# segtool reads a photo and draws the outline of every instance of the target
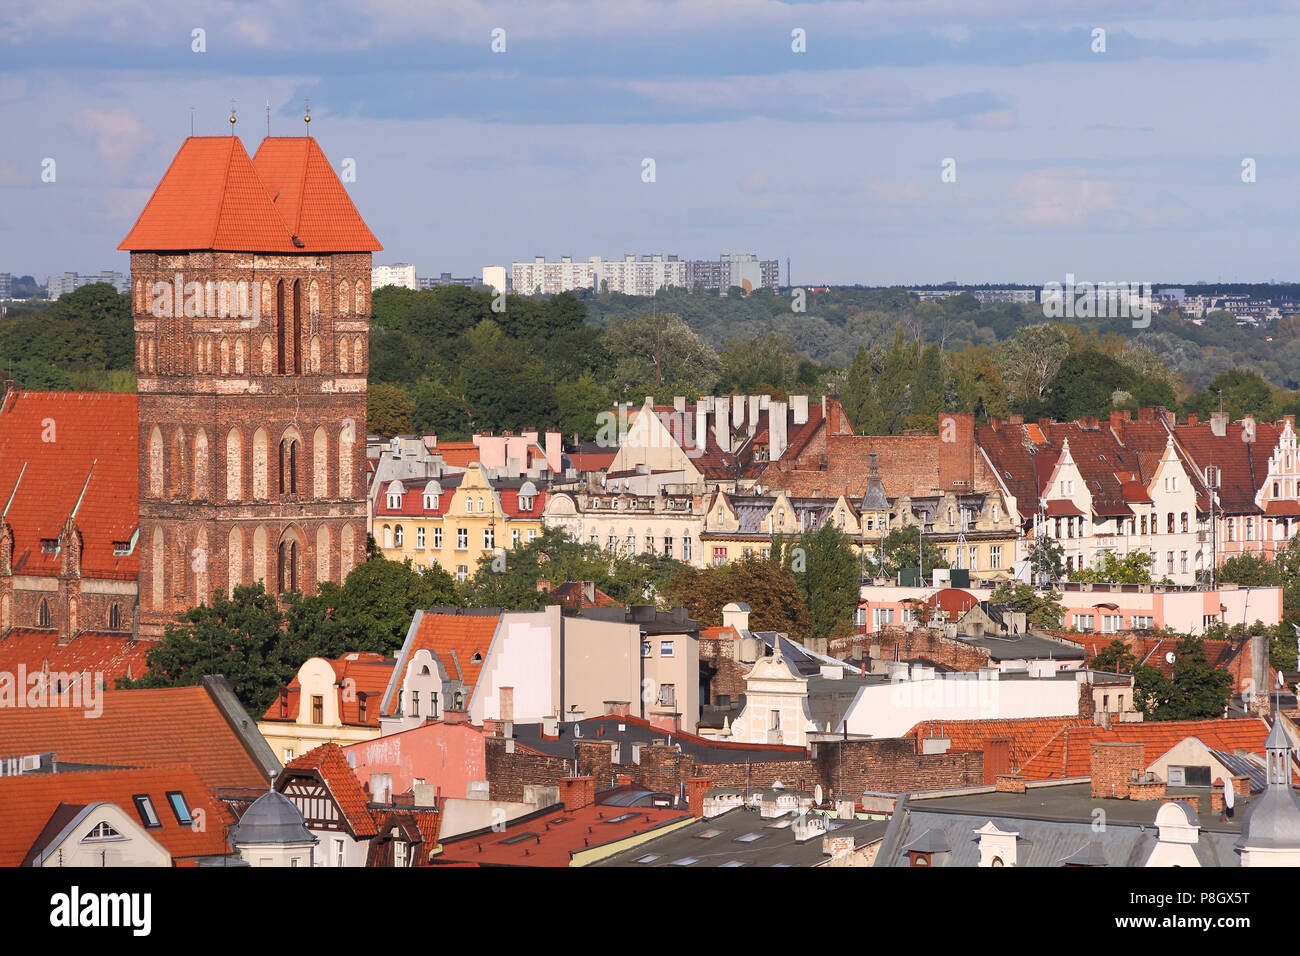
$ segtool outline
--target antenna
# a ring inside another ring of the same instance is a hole
[[[191,105],[189,109],[191,113],[191,130],[190,134],[192,138],[195,134],[195,107]]]
[[[267,135],[269,138],[271,134],[271,106],[270,108],[269,97],[266,102],[266,113]]]

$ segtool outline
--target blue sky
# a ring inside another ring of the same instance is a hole
[[[212,2],[0,0],[0,270],[18,274],[127,268],[116,249],[189,129],[192,105],[200,134],[225,134],[231,97],[238,101],[238,130],[251,154],[265,131],[268,99],[274,134],[298,134],[304,97],[312,100],[312,131],[333,163],[355,160],[354,201],[385,247],[377,262],[413,261],[421,274],[478,274],[484,265],[529,258],[663,252],[704,259],[732,250],[791,260],[795,283],[1045,282],[1075,276],[1096,281],[1293,280],[1300,153],[1292,110],[1300,29],[1295,3],[1156,2],[1135,17],[1132,5],[1027,0],[782,3],[773,0],[450,2]],[[192,52],[192,29],[206,30],[206,53]],[[957,182],[941,182],[941,163],[956,160]],[[1257,181],[1242,183],[1242,161],[1255,159]],[[655,159],[656,182],[641,181],[642,160]],[[56,182],[40,181],[45,158],[56,160]],[[790,49],[795,28],[806,31],[806,53]],[[494,29],[505,30],[505,53],[491,51]],[[1091,50],[1096,28],[1106,30],[1106,52]]]

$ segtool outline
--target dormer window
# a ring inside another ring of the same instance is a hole
[[[533,506],[533,501],[532,497],[521,497],[518,499],[519,503],[519,509],[522,511],[531,511]]]
[[[437,510],[439,506],[439,495],[433,494],[425,493],[423,497],[423,506],[425,510]]]
[[[386,497],[386,504],[389,509],[400,509],[402,502],[402,495],[389,492]]]
[[[56,538],[43,538],[40,543],[41,545],[41,552],[45,554],[54,554],[58,553],[58,542]]]
[[[280,700],[280,717],[286,720],[289,716],[289,695],[287,690],[281,691]]]
[[[107,822],[100,822],[82,839],[82,843],[87,842],[117,840],[122,839],[121,834]]]
[[[118,556],[129,555],[131,552],[131,541],[113,541],[113,555]]]

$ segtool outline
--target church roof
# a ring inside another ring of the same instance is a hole
[[[133,227],[118,249],[138,251],[171,251],[196,250],[310,253],[378,251],[382,248],[359,215],[345,189],[314,140],[309,137],[268,137],[251,159],[238,136],[187,137]]]

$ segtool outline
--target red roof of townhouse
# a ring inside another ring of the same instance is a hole
[[[93,717],[95,707],[0,707],[0,746],[8,755],[54,752],[61,761],[125,767],[171,764],[189,765],[207,785],[265,787],[268,779],[206,687],[201,686],[101,691],[95,704],[101,711]],[[248,726],[256,733],[250,717]]]
[[[56,544],[70,516],[82,538],[81,574],[85,578],[105,578],[134,581],[138,574],[138,550],[133,540],[138,528],[137,398],[135,394],[11,391],[4,397],[0,410],[0,521],[7,522],[14,535],[12,563],[14,574],[58,576],[62,559]]]
[[[1212,465],[1219,469],[1218,509],[1228,514],[1260,514],[1260,509],[1255,499],[1269,472],[1269,460],[1278,445],[1281,429],[1273,423],[1259,422],[1254,425],[1254,441],[1243,440],[1250,437],[1245,422],[1225,423],[1223,436],[1215,435],[1211,423],[1186,424],[1175,426],[1176,439],[1201,468]]]
[[[568,581],[550,588],[548,592],[550,598],[569,609],[621,606],[617,601],[595,586],[593,582]],[[587,591],[590,584],[590,595]]]
[[[422,614],[416,631],[409,645],[403,649],[401,660],[402,672],[394,671],[393,682],[399,686],[405,679],[405,671],[417,651],[424,649],[430,650],[442,664],[450,678],[461,681],[465,688],[467,700],[483,666],[499,621],[498,615],[469,615],[426,613]]]
[[[192,768],[180,764],[136,769],[39,773],[0,777],[0,867],[21,866],[58,835],[53,819],[58,812],[63,823],[71,822],[71,810],[102,802],[116,805],[134,819],[140,819],[134,797],[148,794],[160,825],[146,831],[167,849],[174,861],[231,853],[226,834],[235,817]],[[197,829],[190,823],[182,823],[167,797],[172,791],[181,793],[192,816],[202,810],[204,825]]]
[[[1156,721],[1113,724],[1110,730],[1094,725],[1063,728],[1021,767],[1020,773],[1032,780],[1086,777],[1091,774],[1091,743],[1096,742],[1141,743],[1144,747],[1144,765],[1149,765],[1186,738],[1195,737],[1209,748],[1229,752],[1244,751],[1262,755],[1269,728],[1265,721],[1255,718],[1177,721]]]
[[[574,855],[588,849],[642,834],[691,818],[689,809],[635,808],[592,804],[575,810],[558,807],[531,814],[508,825],[503,831],[474,833],[444,843],[437,860],[481,865],[543,867],[568,867]]]
[[[468,468],[470,464],[478,462],[480,458],[480,449],[473,441],[448,441],[439,443],[430,450],[434,454],[441,455],[445,466]]]
[[[379,702],[387,686],[396,663],[395,659],[375,652],[351,652],[329,662],[336,675],[335,682],[341,721],[346,725],[378,727]],[[301,719],[301,685],[296,675],[262,716],[262,720],[274,722],[293,722]],[[364,721],[361,716],[361,702],[367,701]]]
[[[203,250],[277,252],[298,254],[377,251],[383,249],[359,215],[346,190],[312,137],[267,137],[253,159],[249,157],[240,138],[232,136],[186,138],[132,229],[117,248],[158,251]]]
[[[312,775],[323,784],[334,799],[354,834],[359,837],[370,837],[379,833],[375,820],[368,806],[368,797],[352,770],[342,749],[335,743],[329,741],[288,762],[277,781],[277,789],[282,790],[294,776]]]
[[[0,643],[0,671],[16,673],[21,664],[30,675],[47,667],[50,672],[87,672],[101,678],[107,687],[114,688],[119,677],[140,677],[146,672],[148,651],[158,645],[154,642],[133,640],[128,634],[81,633],[65,645],[54,631],[14,628]]]
[[[918,745],[925,738],[949,738],[951,751],[986,751],[990,740],[1006,738],[1009,742],[1009,758],[1012,767],[1019,767],[1037,753],[1053,738],[1067,727],[1091,726],[1091,718],[1078,716],[1002,719],[948,720],[925,720],[913,726],[904,736],[917,739]]]
[[[1136,658],[1137,663],[1156,667],[1167,677],[1172,676],[1172,664],[1165,655],[1177,652],[1178,638],[1142,638],[1127,634],[1081,634],[1060,632],[1061,637],[1083,645],[1089,659],[1109,648],[1114,641],[1120,640]],[[1215,668],[1225,668],[1245,645],[1219,640],[1202,640],[1201,644],[1205,651],[1207,661]]]

